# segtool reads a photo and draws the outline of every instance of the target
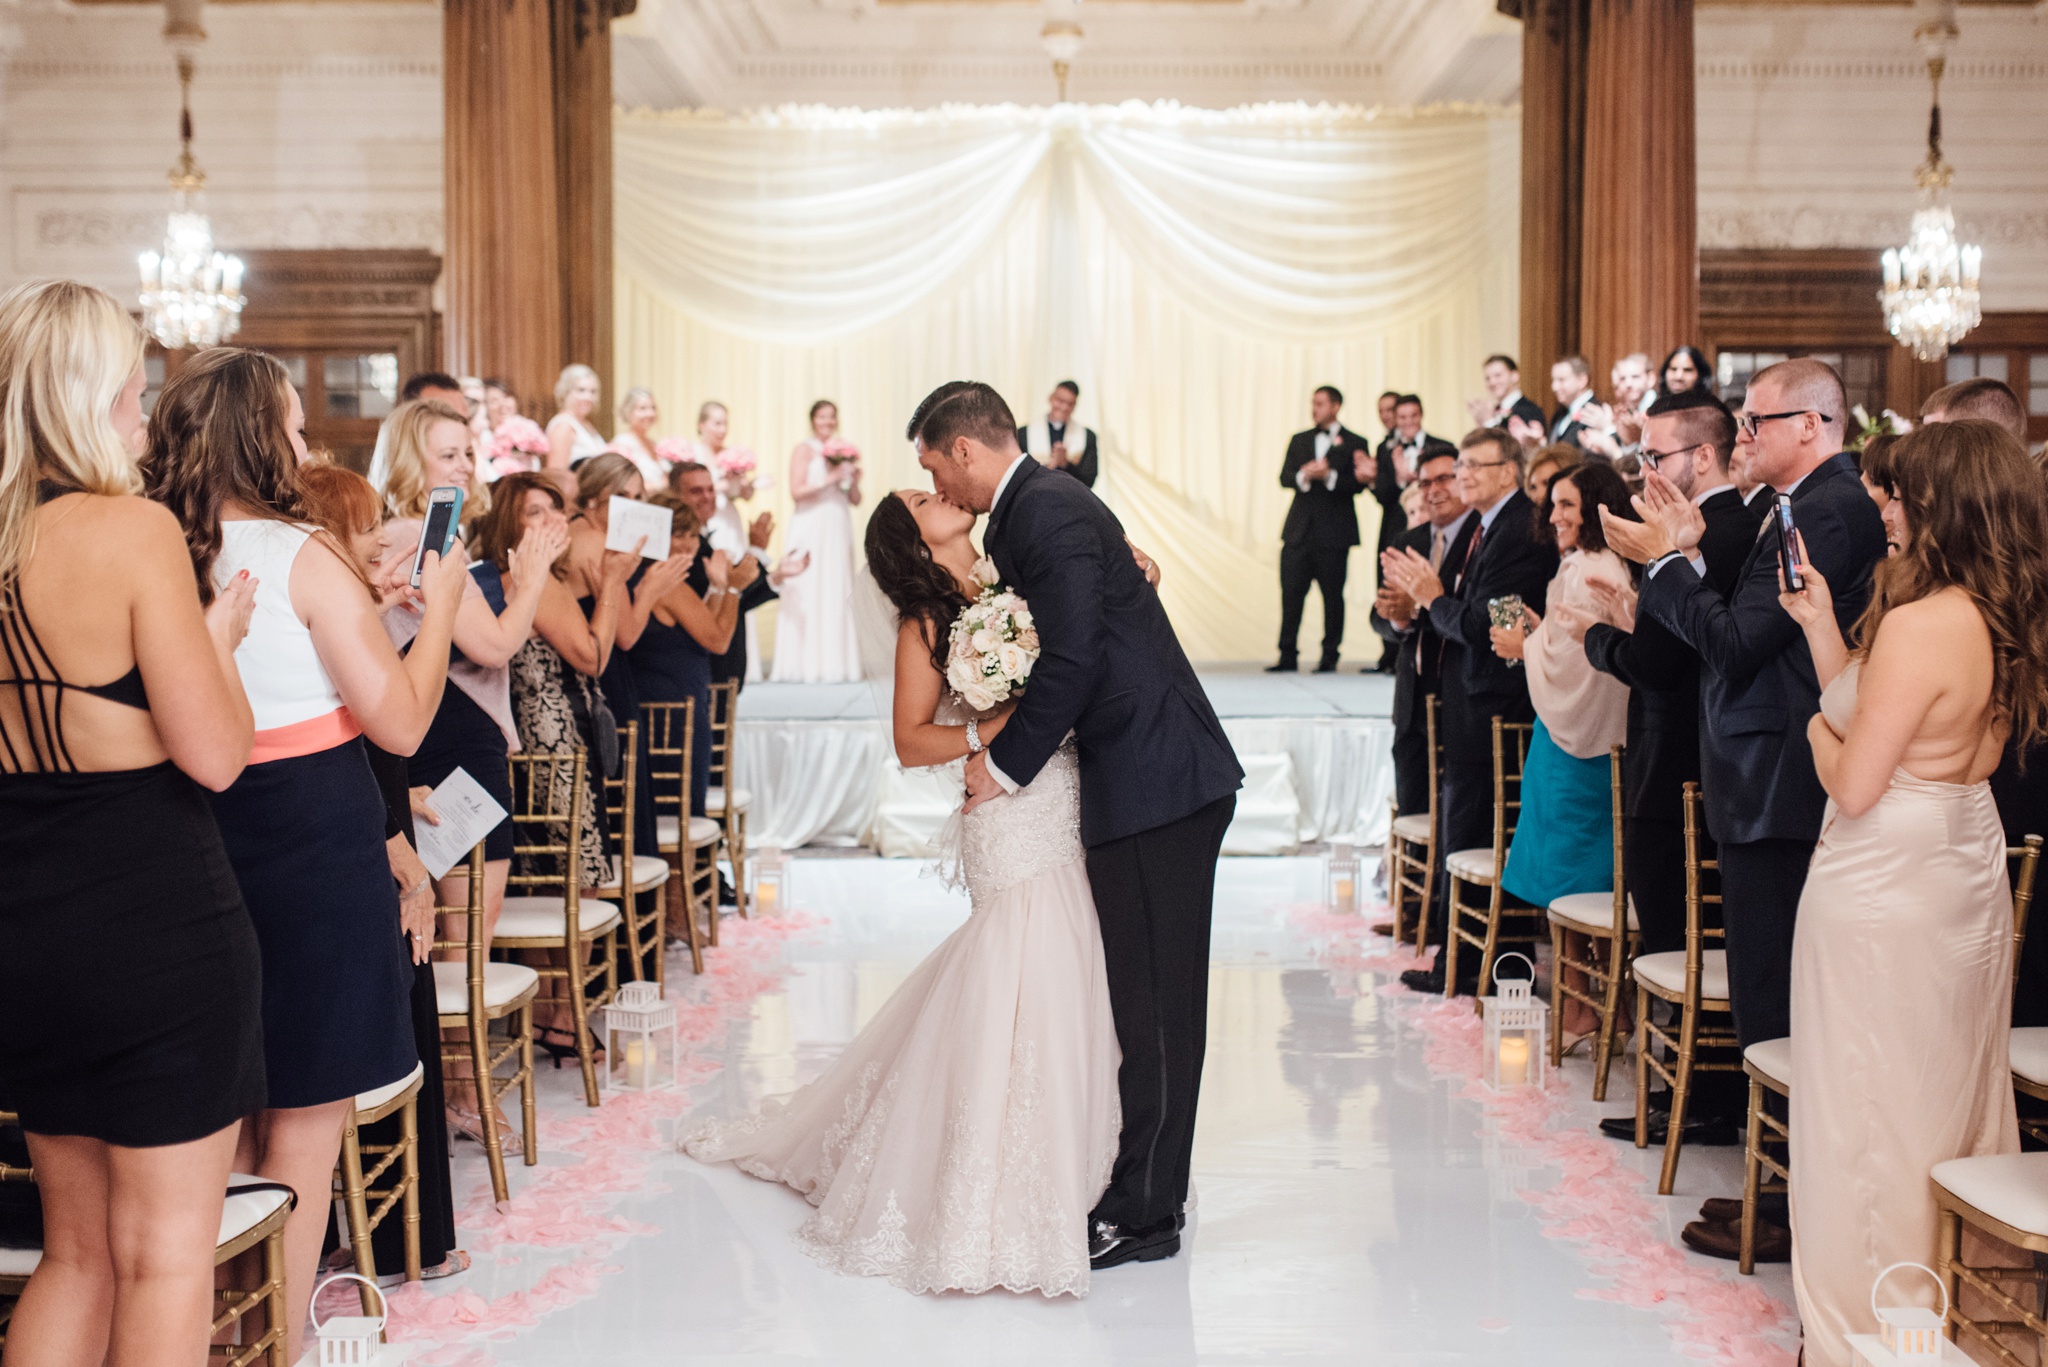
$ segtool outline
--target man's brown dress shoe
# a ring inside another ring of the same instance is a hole
[[[1687,1224],[1682,1231],[1682,1240],[1689,1248],[1708,1256],[1734,1261],[1739,1260],[1741,1236],[1740,1224],[1701,1220]],[[1791,1237],[1789,1228],[1759,1221],[1756,1228],[1754,1258],[1759,1263],[1789,1262],[1791,1256]]]
[[[1734,1198],[1709,1198],[1702,1203],[1698,1218],[1707,1223],[1725,1223],[1739,1227],[1742,1216],[1742,1200]]]

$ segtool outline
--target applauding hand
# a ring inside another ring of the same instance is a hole
[[[1635,620],[1636,594],[1631,590],[1605,579],[1591,579],[1588,586],[1600,608],[1602,619],[1624,632],[1632,633]],[[1583,640],[1584,630],[1582,625],[1574,638]]]
[[[1414,550],[1402,548],[1391,548],[1382,554],[1382,571],[1385,582],[1395,587],[1413,601],[1418,609],[1426,610],[1444,591],[1442,581],[1427,559]]]

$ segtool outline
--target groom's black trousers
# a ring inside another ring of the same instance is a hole
[[[1169,1224],[1179,1216],[1188,1187],[1195,1118],[1205,1050],[1211,919],[1217,861],[1237,801],[1233,793],[1174,822],[1088,849],[1087,861],[1105,953],[1107,979],[1122,1058],[1119,1080],[1123,1130],[1110,1184],[1090,1218],[1137,1232]]]

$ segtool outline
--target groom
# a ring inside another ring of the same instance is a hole
[[[1004,583],[1028,600],[1042,651],[1016,713],[991,745],[969,757],[966,810],[1029,784],[1071,731],[1078,743],[1081,781],[1080,824],[1105,952],[1106,972],[1122,1058],[1119,1080],[1123,1128],[1108,1188],[1089,1219],[1090,1266],[1099,1269],[1178,1253],[1204,1050],[1211,910],[1217,861],[1244,774],[1155,593],[1135,563],[1118,520],[1081,481],[1061,476],[1019,451],[1012,411],[990,385],[953,381],[920,403],[906,432],[940,495],[959,507],[989,514],[983,545]]]

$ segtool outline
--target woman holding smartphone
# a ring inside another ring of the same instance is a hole
[[[441,700],[454,621],[466,579],[463,555],[426,553],[421,589],[427,607],[414,651],[402,659],[384,631],[368,583],[346,549],[306,520],[295,469],[305,456],[301,402],[280,361],[240,348],[215,348],[197,353],[165,387],[154,409],[144,470],[150,494],[179,516],[203,598],[219,592],[244,572],[259,582],[249,632],[235,654],[256,725],[250,765],[214,802],[221,833],[261,945],[268,1107],[245,1125],[236,1158],[241,1167],[304,1193],[325,1192],[354,1096],[405,1077],[417,1063],[409,1006],[413,975],[402,946],[399,896],[389,871],[384,803],[365,754],[364,736],[393,754],[410,755],[422,740]],[[301,1199],[285,1233],[291,1357],[297,1359],[328,1211],[320,1199]]]
[[[20,285],[0,302],[0,579],[0,911],[0,1071],[27,1138],[43,1209],[43,1255],[8,1324],[10,1362],[203,1364],[211,1325],[214,1244],[242,1118],[266,1104],[257,942],[204,794],[234,784],[251,750],[251,713],[233,662],[258,586],[236,575],[202,612],[175,520],[139,494],[144,338],[121,304],[92,287],[66,281]]]

